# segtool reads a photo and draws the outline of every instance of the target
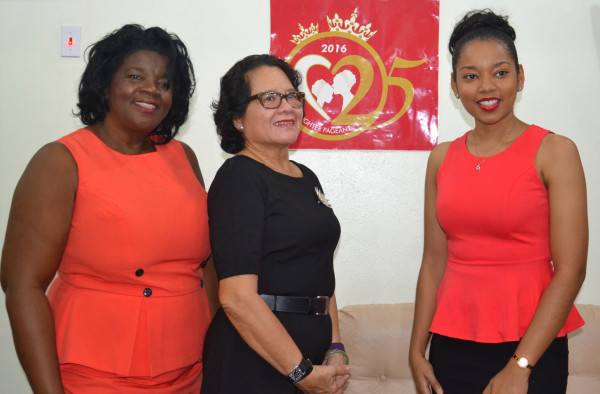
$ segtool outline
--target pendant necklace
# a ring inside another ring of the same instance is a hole
[[[481,167],[490,156],[486,157],[481,161],[480,162],[480,157],[478,152],[477,145],[473,143],[473,147],[475,151],[476,158],[478,163],[475,169],[476,171],[480,171]],[[497,144],[491,152],[495,151],[496,149],[502,145],[504,139],[510,136],[517,124],[516,120],[514,124],[510,130],[502,140],[499,144]],[[473,133],[474,135],[476,131],[474,128]]]

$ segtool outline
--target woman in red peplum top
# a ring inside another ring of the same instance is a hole
[[[145,29],[138,25],[127,25],[103,38],[90,48],[88,62],[79,86],[79,116],[85,127],[43,147],[31,160],[15,190],[2,257],[2,283],[18,356],[34,392],[55,393],[136,393],[149,390],[154,393],[199,393],[202,377],[202,347],[210,316],[206,289],[213,289],[217,279],[210,265],[201,269],[210,254],[205,190],[196,157],[189,147],[173,138],[186,119],[195,82],[193,69],[185,46],[178,37],[156,27]]]
[[[573,304],[585,277],[588,240],[586,189],[584,174],[577,149],[572,141],[535,125],[525,124],[514,115],[514,103],[525,82],[523,67],[519,64],[514,43],[516,34],[505,18],[487,10],[469,12],[455,27],[449,43],[453,69],[451,80],[452,90],[475,121],[474,129],[452,142],[439,144],[431,153],[426,174],[424,254],[417,287],[415,316],[409,358],[418,393],[430,393],[430,387],[438,394],[562,393],[566,391],[568,371],[568,346],[566,334],[584,324]],[[431,335],[429,361],[424,355]]]

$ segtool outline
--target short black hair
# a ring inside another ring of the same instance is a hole
[[[212,102],[213,118],[216,125],[217,133],[221,139],[220,143],[221,147],[225,152],[233,154],[237,153],[245,147],[245,141],[242,134],[234,127],[233,120],[240,118],[245,114],[248,104],[248,98],[251,92],[247,73],[262,66],[277,67],[285,73],[294,88],[298,90],[302,80],[301,74],[289,64],[276,56],[265,54],[247,56],[233,65],[221,79],[219,100]]]
[[[502,44],[506,47],[516,66],[517,74],[519,71],[519,65],[517,53],[514,42],[516,38],[516,31],[509,25],[507,16],[498,15],[488,9],[470,11],[456,24],[450,38],[448,47],[452,57],[452,68],[455,81],[456,79],[456,67],[462,50],[465,44],[473,40],[487,41],[488,40],[495,40]]]
[[[178,132],[180,127],[186,121],[189,110],[189,104],[195,88],[195,76],[192,63],[189,57],[187,48],[177,35],[168,32],[158,27],[145,28],[137,24],[127,24],[102,38],[87,49],[88,55],[88,62],[80,81],[79,85],[77,106],[79,110],[77,114],[84,125],[92,125],[103,121],[109,109],[107,98],[108,89],[116,72],[130,55],[140,50],[151,51],[166,57],[168,61],[167,75],[173,86],[173,96],[171,108],[165,118],[151,134],[160,137],[155,139],[155,143],[168,143]]]

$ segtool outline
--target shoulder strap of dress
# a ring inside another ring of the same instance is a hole
[[[517,145],[515,147],[517,151],[524,154],[531,153],[535,154],[539,148],[539,146],[546,135],[553,132],[550,131],[535,125],[530,125],[523,133],[516,142]]]
[[[165,144],[155,145],[156,150],[166,152],[171,155],[175,155],[177,156],[182,155],[186,157],[187,158],[186,152],[185,151],[181,142],[175,139],[171,139],[168,143]]]
[[[450,144],[438,171],[438,176],[444,172],[446,167],[447,167],[448,163],[452,161],[454,156],[459,154],[462,150],[466,151],[466,139],[469,132],[467,132],[450,143]]]
[[[77,160],[79,154],[83,149],[90,150],[90,145],[94,145],[95,139],[97,139],[90,131],[82,128],[78,130],[64,136],[57,140],[56,142],[62,143],[64,145],[68,148]]]

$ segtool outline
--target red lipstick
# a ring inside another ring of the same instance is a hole
[[[485,111],[493,111],[498,108],[499,105],[501,101],[500,99],[493,97],[488,97],[490,98],[485,98],[477,102],[480,108]]]

